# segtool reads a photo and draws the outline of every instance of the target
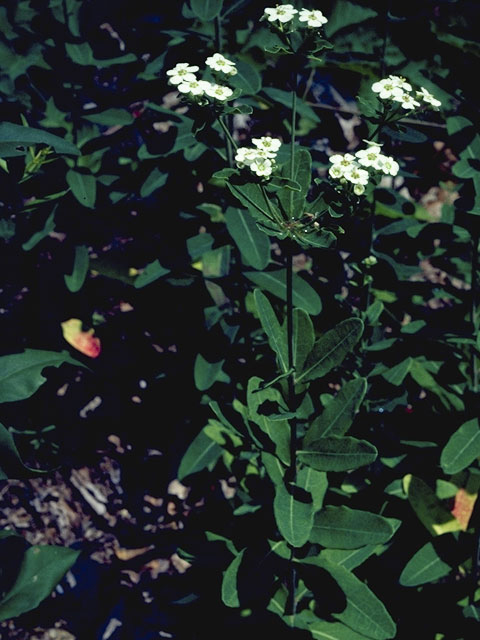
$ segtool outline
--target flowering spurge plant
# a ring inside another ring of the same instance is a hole
[[[274,53],[296,54],[301,53],[312,57],[319,51],[332,46],[324,39],[323,26],[329,21],[321,11],[317,9],[312,10],[303,8],[297,9],[291,4],[280,4],[273,7],[265,8],[261,21],[266,21],[272,32],[278,38],[267,44],[265,49]]]
[[[362,195],[371,178],[373,179],[378,178],[379,174],[388,175],[393,177],[397,175],[400,167],[398,163],[391,157],[381,153],[381,144],[370,142],[368,148],[359,150],[353,155],[348,153],[344,154],[333,154],[328,160],[333,164],[329,169],[329,176],[344,186],[353,185],[353,193],[358,196]]]
[[[281,140],[274,139],[269,136],[265,136],[258,139],[251,139],[255,147],[243,147],[237,148],[235,159],[238,168],[242,168],[246,167],[256,175],[260,177],[268,178],[272,173],[275,167],[275,159],[281,146]]]

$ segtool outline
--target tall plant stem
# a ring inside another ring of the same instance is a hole
[[[479,264],[478,247],[480,236],[479,230],[476,226],[472,231],[472,249],[471,272],[471,318],[473,335],[473,339],[476,340],[478,328],[478,320],[477,316],[478,312],[478,268]],[[471,351],[472,371],[472,390],[474,394],[478,393],[479,385],[479,378],[478,359],[476,356],[476,350],[474,346]]]
[[[237,144],[230,132],[229,128],[220,114],[217,119],[224,133],[225,144],[226,148],[228,165],[231,167],[233,166],[233,150],[238,148]]]
[[[291,242],[287,240],[285,244],[286,252],[286,284],[287,316],[286,320],[287,330],[287,342],[288,364],[289,370],[293,371],[294,364],[293,341],[293,247]],[[295,139],[297,87],[296,73],[292,72],[292,98],[290,164],[290,179],[293,180],[295,175]],[[286,611],[292,620],[292,627],[296,611],[296,598],[297,576],[295,566],[293,562],[295,548],[291,547],[291,564],[289,577],[288,596]],[[294,416],[290,421],[290,465],[286,478],[289,482],[296,483],[297,420]],[[297,405],[293,373],[288,376],[288,403],[289,411],[295,412]],[[293,203],[293,192],[291,190],[289,204],[289,217],[294,218]]]

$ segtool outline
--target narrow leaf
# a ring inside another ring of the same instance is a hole
[[[298,451],[299,460],[305,464],[319,471],[346,471],[358,468],[372,463],[377,457],[378,453],[375,447],[366,441],[348,437],[339,438],[337,437],[325,437],[311,442],[308,446],[303,449]]]
[[[347,432],[351,425],[366,392],[367,386],[367,381],[363,378],[358,378],[345,383],[336,396],[329,403],[320,416],[315,419],[310,426],[304,438],[303,442],[304,446],[321,437],[332,436],[343,436]]]
[[[76,156],[80,155],[79,149],[71,143],[62,138],[40,129],[15,124],[8,122],[4,122],[0,124],[0,144],[11,143],[17,147],[21,146],[25,147],[38,144],[44,144],[53,147],[57,153]],[[2,154],[3,157],[7,157],[7,154]]]
[[[281,534],[288,543],[295,547],[300,547],[304,545],[309,538],[313,522],[313,504],[310,495],[304,491],[300,491],[296,488],[291,486],[287,488],[283,483],[276,485],[275,489],[274,510],[275,519],[278,527]]]
[[[229,607],[239,607],[240,603],[238,595],[237,584],[237,579],[238,571],[242,561],[245,550],[244,548],[233,560],[224,573],[221,590],[221,596],[224,604]]]
[[[303,371],[296,378],[296,382],[307,382],[323,376],[341,363],[347,354],[351,351],[362,335],[364,328],[363,322],[357,318],[350,318],[343,321],[325,334],[316,342],[312,351],[307,359]]]
[[[313,288],[304,280],[299,276],[294,273],[293,280],[293,305],[300,308],[312,315],[318,315],[322,309],[321,299]],[[286,301],[286,269],[278,269],[280,270],[261,272],[246,272],[244,275],[258,286],[267,291]]]
[[[273,351],[277,354],[282,372],[288,371],[288,351],[285,333],[283,332],[273,309],[267,297],[262,293],[260,289],[255,289],[254,293],[254,297],[257,310],[262,326],[269,340],[269,343]]]
[[[80,555],[80,551],[56,546],[33,546],[25,552],[18,576],[13,586],[4,596],[0,603],[0,621],[16,617],[37,607],[41,601],[48,597],[64,575],[72,566]]]
[[[82,287],[88,272],[89,260],[88,248],[84,245],[76,246],[75,253],[74,264],[72,274],[66,274],[64,278],[67,288],[73,293],[78,292]]]
[[[84,206],[90,208],[94,208],[96,197],[96,181],[93,175],[81,173],[70,169],[66,174],[66,181],[77,201]]]
[[[168,174],[164,172],[161,172],[158,168],[154,168],[153,170],[146,179],[142,186],[140,190],[140,194],[142,198],[146,198],[150,196],[154,191],[164,186],[168,178]]]
[[[345,506],[327,506],[315,515],[310,541],[328,548],[347,549],[355,549],[370,544],[386,543],[393,535],[394,531],[387,518],[365,511],[352,509]]]
[[[158,259],[156,259],[145,267],[142,273],[135,279],[134,286],[136,288],[142,288],[152,283],[161,277],[169,273],[169,269],[166,268],[161,265]]]
[[[267,235],[260,230],[250,214],[244,210],[232,207],[229,207],[225,214],[225,220],[228,231],[237,245],[241,253],[244,260],[255,269],[262,270],[266,268],[270,259],[270,241]]]
[[[201,20],[205,22],[211,22],[220,13],[223,4],[223,0],[191,0],[191,7],[194,14]]]
[[[6,427],[0,424],[0,480],[13,479],[18,479],[46,473],[45,471],[30,468],[24,465],[14,441],[13,437]]]
[[[185,477],[204,469],[215,463],[222,454],[222,447],[208,437],[203,430],[193,439],[182,459],[178,471],[178,478],[181,482]]]
[[[432,582],[449,574],[451,570],[450,566],[441,560],[436,551],[432,543],[429,542],[416,552],[406,565],[401,574],[399,579],[401,586],[411,587]]]
[[[445,473],[452,475],[461,471],[470,465],[474,460],[480,456],[480,431],[477,417],[464,423],[450,438],[441,453],[440,462],[442,468]]]

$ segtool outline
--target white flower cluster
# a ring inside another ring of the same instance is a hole
[[[195,74],[199,71],[199,67],[188,63],[177,63],[175,67],[165,72],[169,77],[169,83],[175,86],[180,93],[190,96],[199,98],[205,96],[221,102],[228,100],[233,94],[233,90],[227,86],[203,80],[199,80]],[[206,65],[215,71],[223,74],[226,76],[231,76],[237,73],[235,63],[229,60],[219,53],[215,53],[214,55],[206,59]]]
[[[274,23],[278,22],[282,25],[291,22],[296,14],[298,14],[298,20],[302,23],[307,23],[306,26],[312,28],[316,28],[320,27],[328,21],[327,19],[320,10],[314,10],[302,9],[299,11],[294,8],[292,4],[282,4],[272,8],[264,8],[264,16],[269,22]]]
[[[369,180],[370,174],[367,168],[387,175],[396,176],[399,170],[399,165],[392,157],[382,154],[380,145],[373,142],[367,141],[369,146],[365,149],[359,150],[354,155],[347,153],[343,155],[337,154],[330,156],[329,160],[332,164],[329,170],[329,174],[332,178],[353,184],[353,190],[356,195],[362,195]]]
[[[416,91],[414,96],[412,92],[412,86],[402,77],[393,75],[389,75],[389,77],[374,83],[371,88],[374,93],[377,93],[379,98],[383,100],[390,100],[400,103],[402,108],[411,110],[422,105],[416,98],[433,107],[437,108],[441,106],[441,102],[425,89],[422,86],[420,91]]]
[[[252,141],[255,147],[241,147],[237,149],[235,160],[239,168],[247,167],[259,177],[270,177],[275,166],[275,159],[280,148],[281,144],[280,140],[266,136],[257,139],[253,137]]]

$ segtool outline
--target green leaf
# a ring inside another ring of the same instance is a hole
[[[233,207],[229,207],[225,214],[225,220],[228,231],[237,245],[246,263],[259,270],[263,270],[268,265],[270,258],[270,241],[267,235],[260,230],[249,213]]]
[[[149,175],[143,184],[140,190],[140,194],[142,198],[146,198],[150,196],[154,191],[164,186],[168,177],[168,173],[162,172],[156,167]]]
[[[134,287],[138,289],[138,288],[142,288],[148,285],[170,272],[170,270],[166,268],[161,265],[158,259],[157,259],[145,266],[142,273],[138,275],[134,282]]]
[[[18,451],[13,437],[6,427],[0,424],[0,480],[12,479],[13,478],[17,479],[29,477],[46,473],[45,471],[30,468],[24,465]]]
[[[313,505],[311,497],[306,491],[300,491],[295,487],[292,486],[286,487],[284,483],[275,485],[275,497],[273,506],[275,518],[280,533],[288,543],[295,547],[301,547],[308,541],[313,523]]]
[[[25,399],[33,395],[46,379],[42,374],[43,369],[50,366],[58,367],[64,363],[69,363],[81,367],[85,366],[71,358],[67,351],[57,352],[31,349],[27,349],[23,352],[0,357],[0,402],[12,402]]]
[[[289,217],[300,219],[303,216],[305,207],[305,198],[308,192],[310,186],[312,174],[312,162],[310,153],[305,148],[299,148],[295,150],[293,180],[300,185],[300,192],[292,192],[288,189],[281,189],[278,193],[278,198]],[[287,178],[291,177],[291,163],[290,158],[282,167],[282,175]],[[290,205],[292,205],[292,209],[290,212]]]
[[[292,96],[291,92],[272,87],[263,88],[263,93],[267,95],[271,99],[291,109],[292,103]],[[316,112],[311,107],[301,100],[297,100],[297,113],[303,117],[318,123],[320,119]]]
[[[235,88],[241,89],[244,94],[255,95],[261,90],[261,76],[253,66],[241,60],[236,62],[237,74],[228,78],[228,85]]]
[[[186,477],[203,469],[215,464],[222,454],[222,449],[220,445],[214,441],[202,430],[194,439],[189,446],[182,458],[177,475],[180,482]]]
[[[240,603],[238,595],[237,584],[237,579],[238,571],[242,561],[245,550],[244,548],[233,560],[224,573],[221,590],[221,597],[224,604],[229,607],[239,607]]]
[[[267,297],[262,293],[260,289],[255,289],[254,293],[254,297],[257,310],[262,326],[269,340],[270,347],[277,354],[282,372],[288,371],[288,349],[285,335],[281,328],[274,311]]]
[[[210,250],[213,244],[214,240],[213,236],[208,233],[201,233],[187,239],[186,242],[188,252],[192,260],[195,261],[202,257],[203,254]]]
[[[273,420],[266,415],[259,412],[259,409],[264,402],[271,402],[276,403],[284,410],[288,409],[279,391],[272,387],[261,389],[263,381],[261,378],[254,376],[248,381],[247,390],[247,401],[249,413],[249,418],[257,424],[263,432],[267,434],[270,439],[275,445],[275,453],[284,464],[289,464],[290,460],[290,428],[287,419]]]
[[[50,233],[54,231],[55,227],[55,208],[48,217],[46,221],[43,229],[33,234],[30,239],[22,244],[22,249],[25,251],[29,251],[33,248],[42,240],[47,237]]]
[[[12,588],[6,593],[0,603],[0,621],[16,617],[37,607],[41,601],[48,597],[64,575],[72,566],[80,555],[80,551],[56,546],[40,546],[34,545],[25,552],[21,565],[19,573]]]
[[[293,363],[296,371],[301,371],[307,357],[310,353],[313,347],[315,339],[313,324],[309,315],[302,309],[296,308],[293,312]],[[287,338],[287,328],[285,323],[283,328],[285,333],[285,341]]]
[[[452,475],[461,471],[470,465],[474,460],[480,456],[480,431],[477,417],[466,422],[450,437],[441,454],[440,463],[443,470],[446,474]]]
[[[399,581],[402,586],[408,587],[412,587],[432,582],[447,575],[451,572],[451,567],[440,559],[432,543],[428,542],[416,552],[404,568],[400,576]]]
[[[444,505],[442,501],[438,498],[433,490],[421,479],[408,473],[403,479],[403,488],[414,511],[419,519],[432,535],[441,535],[445,533],[461,530],[462,525]]]
[[[65,274],[64,279],[68,290],[73,293],[78,292],[82,287],[88,272],[89,264],[89,257],[88,248],[84,245],[76,246],[73,270],[71,275]]]
[[[303,444],[306,445],[321,437],[330,436],[343,436],[347,432],[351,425],[366,392],[367,388],[367,382],[365,378],[357,378],[343,385],[337,395],[328,404],[320,416],[315,419],[310,426],[303,440]]]
[[[304,467],[297,473],[297,485],[312,495],[314,512],[318,511],[322,508],[324,497],[328,487],[328,482],[326,472],[318,471],[310,467]]]
[[[366,511],[351,509],[345,506],[327,506],[315,515],[310,541],[329,548],[346,549],[354,549],[371,544],[378,544],[387,542],[395,533],[387,518]]]
[[[303,371],[294,378],[296,382],[307,382],[323,376],[341,363],[347,354],[351,351],[362,335],[364,328],[363,322],[357,318],[350,318],[341,322],[334,328],[330,330],[325,334],[316,342],[312,351],[306,361]]]
[[[314,639],[319,640],[367,640],[366,636],[360,634],[346,626],[340,623],[331,623],[319,620],[308,626],[308,630]]]
[[[326,570],[338,584],[346,596],[347,602],[345,609],[340,612],[332,612],[332,616],[357,632],[375,640],[389,640],[395,637],[397,627],[383,604],[369,588],[354,575],[343,567],[322,559],[314,564]],[[304,558],[303,562],[308,561]]]
[[[247,183],[242,185],[234,184],[227,182],[227,185],[232,194],[247,208],[255,220],[266,222],[268,218],[272,218],[271,209],[280,217],[280,213],[277,206],[269,199],[265,191],[258,184],[252,183]]]
[[[376,16],[377,12],[372,9],[361,6],[353,3],[348,0],[337,0],[334,6],[334,9],[325,27],[327,37],[330,37],[338,31],[346,27],[363,22]]]
[[[82,115],[83,118],[93,123],[105,126],[109,126],[128,125],[134,122],[134,117],[125,109],[112,108],[96,114]]]
[[[293,305],[300,308],[312,315],[318,315],[322,309],[321,299],[313,288],[304,280],[297,275],[293,274]],[[286,269],[278,269],[280,270],[261,272],[246,272],[244,275],[258,286],[268,291],[286,302]]]
[[[266,470],[269,477],[274,484],[282,484],[285,472],[285,468],[280,461],[276,456],[265,451],[261,451],[261,458]]]
[[[223,0],[190,0],[191,8],[193,12],[198,18],[204,22],[210,22],[214,20],[219,14],[222,8]]]
[[[212,363],[208,362],[200,353],[197,354],[194,366],[194,377],[195,385],[199,391],[204,391],[208,389],[218,380],[221,373],[224,360]]]
[[[346,471],[358,468],[372,463],[377,457],[378,453],[375,447],[366,441],[353,438],[348,436],[343,438],[333,437],[329,437],[321,438],[310,443],[302,449],[297,452],[300,461],[313,468],[320,471]]]
[[[52,147],[57,153],[76,156],[80,155],[80,151],[76,146],[62,138],[40,129],[19,125],[8,122],[4,122],[0,124],[0,144],[2,147],[1,157],[9,157],[8,148],[11,147],[12,155],[18,155],[17,147],[26,147],[38,144],[44,144]]]
[[[410,356],[408,358],[391,368],[386,371],[382,375],[387,381],[396,386],[402,385],[404,380],[406,376],[409,372],[412,365],[414,361]]]
[[[81,173],[70,169],[66,174],[66,181],[77,201],[84,206],[90,208],[94,208],[96,197],[96,180],[93,175]]]
[[[373,544],[361,547],[357,549],[326,549],[321,551],[321,558],[342,566],[348,570],[352,570],[359,566],[367,559],[374,554],[377,549],[379,548],[378,545]]]

